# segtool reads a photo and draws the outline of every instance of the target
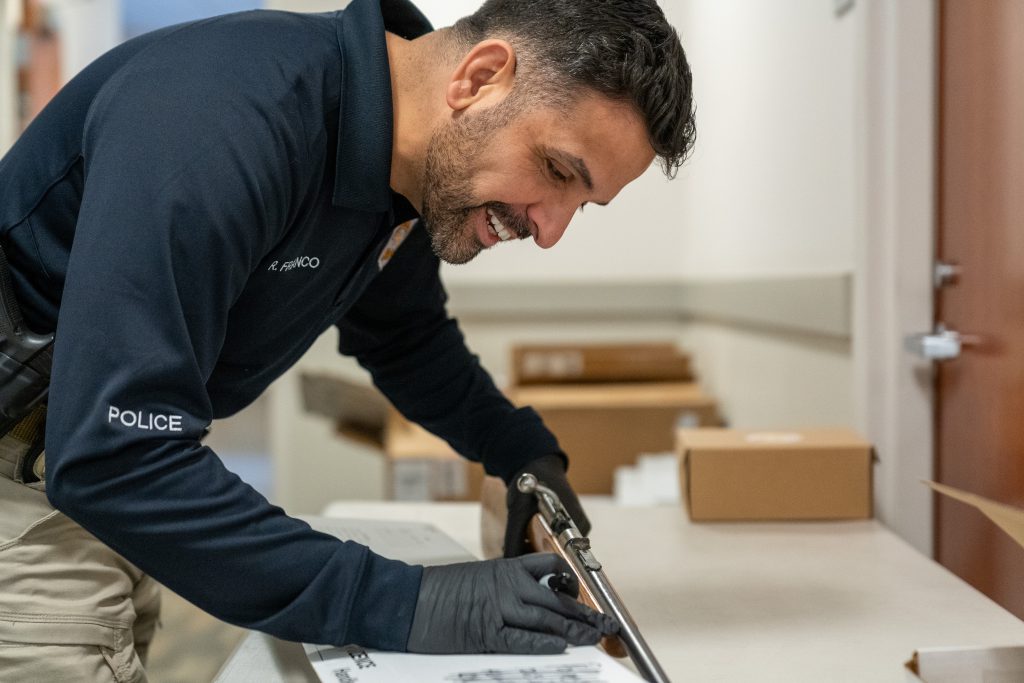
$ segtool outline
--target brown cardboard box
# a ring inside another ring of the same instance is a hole
[[[459,455],[444,441],[417,425],[408,421],[392,408],[389,413],[382,449],[390,461],[393,497],[397,500],[452,500],[479,501],[484,473],[482,464],[467,460]]]
[[[512,347],[510,370],[512,386],[563,383],[671,381],[691,381],[693,377],[689,355],[670,343],[634,343],[630,344],[519,344]]]
[[[872,446],[852,432],[844,429],[812,429],[781,432],[750,431],[723,429],[683,429],[678,432],[678,448],[681,455],[681,484],[690,518],[696,521],[741,520],[848,519],[872,517]]]
[[[928,683],[1005,683],[1024,681],[1024,645],[997,647],[966,647],[962,648],[944,647],[918,649],[905,666],[908,681]],[[1015,540],[1024,548],[1024,510],[951,487],[931,482],[924,482],[937,492],[975,507]]]
[[[391,497],[396,500],[411,501],[436,500],[479,500],[484,471],[481,465],[464,459],[452,450],[447,443],[401,416],[375,388],[334,375],[304,373],[300,379],[305,410],[330,418],[335,422],[339,435],[376,449],[387,458]]]
[[[615,467],[634,464],[640,453],[672,452],[675,432],[680,425],[695,426],[720,424],[715,401],[694,383],[664,382],[665,383],[545,385],[516,387],[508,393],[517,405],[532,406],[556,436],[570,460],[568,479],[578,494],[610,494],[612,490]]]

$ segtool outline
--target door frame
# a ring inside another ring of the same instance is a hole
[[[923,553],[933,557],[933,496],[920,480],[932,478],[934,470],[934,369],[930,362],[917,360],[903,349],[903,336],[930,330],[934,323],[934,292],[932,282],[936,232],[937,94],[938,8],[933,0],[902,0],[897,3],[862,3],[859,9],[862,76],[857,84],[862,129],[856,132],[860,145],[861,211],[855,256],[853,346],[855,404],[860,428],[876,446],[875,507],[877,517]]]

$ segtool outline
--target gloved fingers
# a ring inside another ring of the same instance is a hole
[[[534,581],[538,581],[545,576],[549,574],[568,573],[572,574],[572,569],[568,562],[559,555],[552,553],[532,553],[521,557],[516,561],[518,565],[524,569],[533,577]]]
[[[538,601],[531,600],[535,595],[523,599],[526,604],[531,604],[557,613],[568,619],[579,622],[596,629],[603,635],[613,635],[619,632],[619,624],[615,619],[571,598],[564,594],[551,592],[549,596],[542,596]]]
[[[560,556],[549,553],[535,553],[518,558],[516,562],[527,574],[530,578],[523,577],[517,581],[519,598],[525,603],[551,610],[568,618],[583,622],[597,629],[604,635],[613,635],[619,631],[619,623],[612,617],[601,613],[577,601],[579,586],[569,564]],[[572,585],[575,590],[572,594],[554,591],[541,585],[540,581],[549,574],[569,573],[573,579]],[[534,578],[538,579],[537,587],[542,590],[534,590],[529,580]]]
[[[510,654],[537,654],[546,655],[563,653],[567,645],[566,640],[557,636],[539,633],[512,627],[504,626],[498,636],[505,646],[504,652]]]
[[[505,613],[505,625],[527,631],[541,633],[558,637],[565,640],[569,645],[593,645],[599,642],[602,634],[598,629],[588,624],[564,617],[547,609],[526,604],[522,604]]]
[[[538,592],[531,592],[521,596],[521,600],[526,604],[542,608],[557,613],[564,617],[585,623],[599,629],[603,627],[603,615],[566,594],[549,590]]]

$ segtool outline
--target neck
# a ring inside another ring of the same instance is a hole
[[[394,124],[390,188],[405,197],[418,211],[422,211],[423,181],[426,153],[436,122],[436,111],[431,105],[431,93],[443,92],[443,85],[439,82],[443,77],[439,64],[439,33],[433,32],[411,42],[390,33],[385,34],[390,67]]]

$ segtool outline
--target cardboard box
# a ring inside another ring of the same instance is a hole
[[[1024,645],[1019,646],[954,648],[946,647],[917,649],[905,666],[908,681],[928,683],[1017,683],[1024,680]],[[933,482],[924,482],[940,494],[953,498],[976,508],[1016,541],[1019,545],[1024,546],[1024,510],[951,487]]]
[[[387,459],[390,498],[403,501],[456,500],[479,500],[484,471],[481,465],[464,459],[452,450],[447,443],[401,416],[375,388],[334,375],[303,373],[300,378],[304,407],[309,412],[327,417],[334,422],[339,435],[379,451]]]
[[[675,431],[681,426],[695,427],[720,424],[716,402],[697,385],[692,383],[662,382],[635,384],[591,384],[520,386],[509,391],[510,396],[517,405],[533,407],[556,436],[571,462],[567,478],[579,494],[609,494],[613,491],[614,471],[618,466],[634,464],[641,453],[660,453],[673,451]]]
[[[872,516],[872,446],[852,432],[844,429],[815,429],[775,432],[716,429],[685,429],[678,432],[681,484],[690,518],[696,521],[729,520],[811,520],[868,518]]]
[[[513,346],[511,352],[510,375],[512,386],[567,383],[591,383],[663,381],[692,381],[693,375],[689,355],[670,343],[633,343],[629,344],[563,344],[559,345],[521,344]]]

